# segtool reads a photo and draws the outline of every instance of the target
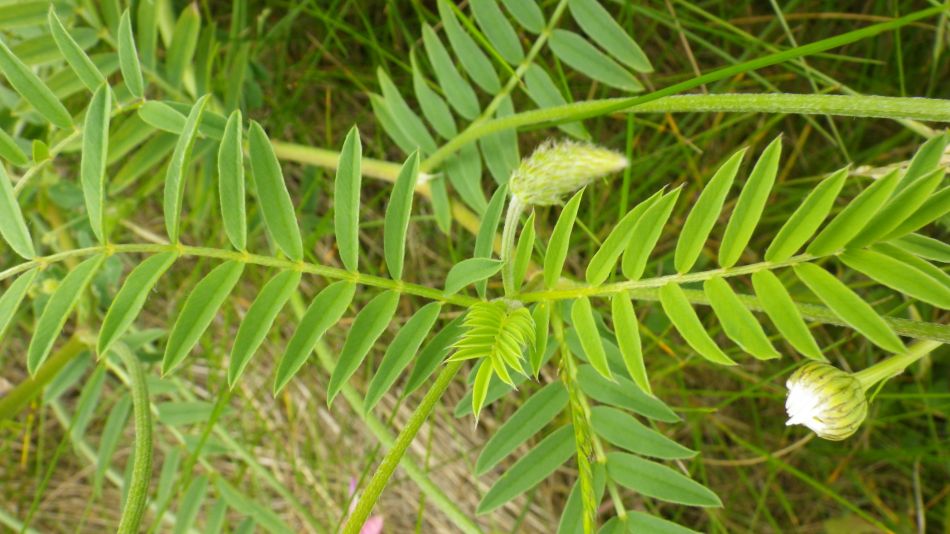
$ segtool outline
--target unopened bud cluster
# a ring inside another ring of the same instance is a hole
[[[621,154],[592,144],[569,141],[553,141],[549,140],[538,147],[530,157],[524,159],[512,175],[509,184],[511,194],[526,205],[551,205],[560,203],[564,196],[573,192],[599,178],[623,169],[628,165],[628,160]]]
[[[829,440],[840,441],[854,434],[867,416],[868,404],[862,384],[854,375],[822,362],[811,362],[801,367],[790,376],[786,384],[788,389],[786,407],[789,417],[787,425],[801,424],[815,432],[819,437]]]

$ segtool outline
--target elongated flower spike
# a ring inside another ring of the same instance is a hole
[[[562,198],[601,177],[620,171],[628,165],[628,161],[623,155],[611,150],[588,143],[549,140],[538,147],[529,157],[524,159],[512,175],[509,182],[512,195],[526,205],[551,205],[560,203]]]
[[[801,424],[812,430],[821,438],[834,441],[840,441],[854,434],[867,416],[868,404],[864,388],[860,380],[854,375],[822,362],[809,362],[794,372],[787,381],[788,394],[785,406],[789,416],[787,425]]]

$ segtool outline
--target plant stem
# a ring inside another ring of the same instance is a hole
[[[354,510],[344,526],[343,534],[358,534],[407,449],[445,391],[460,369],[463,362],[449,362],[444,367],[427,393],[383,459],[360,498]]]
[[[12,419],[34,398],[39,394],[42,390],[62,369],[67,363],[80,354],[85,347],[79,336],[75,335],[42,365],[35,375],[26,379],[15,387],[7,394],[0,398],[0,421]]]
[[[135,356],[124,346],[117,345],[113,352],[118,355],[127,369],[130,380],[135,436],[132,462],[132,473],[126,503],[121,516],[117,532],[121,534],[133,534],[137,532],[146,507],[151,475],[152,453],[152,424],[146,379],[142,366]]]
[[[514,259],[515,237],[520,220],[520,217],[524,209],[524,204],[518,196],[511,194],[502,233],[500,251],[500,258],[503,262],[502,275],[505,296],[510,297],[516,293],[517,289],[514,285]]]
[[[935,341],[923,341],[914,344],[903,354],[894,355],[865,369],[853,374],[861,383],[865,392],[881,381],[889,379],[903,372],[906,368],[942,345],[942,343]]]

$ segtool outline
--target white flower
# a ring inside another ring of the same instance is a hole
[[[836,441],[845,439],[855,433],[867,415],[868,405],[861,382],[851,374],[821,362],[809,362],[791,375],[786,384],[788,389],[786,408],[789,418],[786,424],[791,425],[801,424],[809,428],[822,438]]]

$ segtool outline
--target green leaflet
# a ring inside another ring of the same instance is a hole
[[[130,12],[127,10],[122,13],[118,28],[118,40],[117,45],[120,69],[127,88],[133,97],[142,98],[144,94],[144,84],[142,72],[134,37],[132,33]]]
[[[97,353],[101,356],[106,354],[113,342],[120,338],[134,321],[140,312],[148,296],[161,276],[174,262],[178,257],[175,252],[166,252],[149,257],[132,270],[113,300],[106,314],[99,332],[97,344]]]
[[[364,405],[365,412],[369,413],[392,386],[418,351],[424,339],[435,323],[441,310],[441,303],[431,302],[421,308],[404,324],[388,347],[367,390]]]
[[[465,71],[469,74],[470,78],[489,94],[497,94],[501,88],[501,84],[491,62],[474,41],[467,31],[463,29],[447,0],[439,0],[437,3],[439,15],[450,44]]]
[[[100,496],[105,475],[112,462],[113,457],[119,441],[122,436],[131,408],[131,397],[123,394],[115,404],[110,411],[103,428],[99,443],[95,473],[93,478],[94,494]]]
[[[137,112],[139,117],[147,124],[157,129],[176,134],[181,134],[185,127],[186,121],[186,117],[169,105],[160,101],[151,100],[143,103]]]
[[[358,368],[365,358],[370,349],[392,320],[399,301],[399,293],[394,291],[386,291],[373,298],[356,316],[351,326],[339,356],[337,364],[331,375],[327,390],[327,402],[329,406],[342,387]]]
[[[748,244],[759,221],[775,181],[781,154],[781,137],[776,137],[761,154],[743,187],[723,235],[719,250],[719,263],[724,269],[735,265],[744,249]]]
[[[411,214],[414,191],[419,172],[419,152],[413,152],[402,166],[392,191],[386,208],[384,224],[384,255],[388,271],[394,280],[398,280],[402,278],[406,245],[406,237]]]
[[[629,242],[634,240],[634,229],[649,208],[653,206],[662,195],[662,191],[658,191],[650,197],[634,206],[617,224],[610,232],[588,264],[585,275],[588,285],[599,286],[614,272],[617,261]],[[637,235],[638,241],[641,236]]]
[[[641,423],[636,418],[621,410],[605,406],[596,406],[591,409],[591,423],[595,432],[613,445],[638,454],[664,459],[685,459],[693,457],[698,453],[683,446]]]
[[[573,17],[586,34],[616,59],[636,71],[645,73],[654,72],[649,60],[637,43],[629,36],[610,13],[595,0],[570,0],[568,4]]]
[[[807,196],[784,224],[770,244],[764,255],[765,261],[782,262],[794,255],[815,232],[824,221],[830,212],[839,193],[849,173],[849,169],[845,167],[835,172],[818,184]]]
[[[712,491],[675,470],[657,463],[625,453],[615,452],[607,454],[607,466],[608,476],[621,485],[643,495],[666,501],[690,506],[713,507],[722,507],[722,502]]]
[[[403,389],[403,397],[408,396],[424,383],[441,362],[445,359],[454,344],[463,333],[463,323],[465,315],[461,314],[443,327],[429,342],[422,350],[417,357],[412,371]]]
[[[551,288],[556,284],[560,277],[570,244],[570,237],[584,189],[580,189],[570,200],[562,210],[551,236],[545,256],[543,270],[545,288]]]
[[[633,75],[592,45],[585,39],[578,34],[565,30],[555,29],[549,40],[549,45],[554,54],[565,63],[579,72],[595,80],[615,88],[631,92],[638,92],[643,90],[643,86]]]
[[[18,276],[0,298],[0,340],[2,340],[27,292],[39,271],[36,267]]]
[[[404,100],[399,90],[393,83],[382,68],[377,68],[377,75],[386,105],[397,126],[413,144],[426,154],[430,154],[436,150],[436,143],[422,121]]]
[[[97,255],[87,259],[68,272],[48,301],[34,328],[27,354],[27,367],[31,376],[35,375],[37,371],[48,356],[56,340],[60,335],[67,319],[75,307],[81,295],[104,260],[104,256]]]
[[[930,276],[925,272],[882,253],[874,250],[849,250],[839,256],[840,260],[849,267],[866,275],[870,278],[882,284],[919,300],[926,302],[943,309],[950,309],[950,288]]]
[[[159,25],[156,19],[159,4],[155,2],[140,2],[138,5],[136,15],[137,42],[141,50],[142,63],[150,69],[154,69],[156,65],[156,60],[157,38]]]
[[[628,532],[649,532],[653,534],[700,534],[696,531],[682,526],[676,523],[638,511],[627,511],[627,526]]]
[[[569,395],[561,382],[552,382],[535,393],[516,410],[492,436],[484,446],[476,462],[475,473],[480,476],[488,472],[523,443],[547,426],[567,405]]]
[[[0,128],[0,157],[2,157],[15,166],[24,166],[28,164],[29,160],[26,155],[14,139],[5,131]]]
[[[950,187],[944,187],[930,197],[915,213],[910,216],[894,230],[882,238],[883,241],[906,235],[936,220],[950,212]]]
[[[844,284],[824,269],[812,264],[804,263],[793,266],[796,276],[823,302],[846,323],[879,346],[891,352],[900,353],[906,350],[902,342],[872,307]]]
[[[541,442],[522,457],[498,479],[480,501],[476,513],[485,514],[503,505],[541,482],[574,455],[575,451],[573,425],[567,425],[559,428],[544,438]]]
[[[10,179],[5,170],[3,165],[0,165],[0,234],[15,252],[25,259],[33,259],[36,255],[31,236],[16,198]]]
[[[508,11],[522,27],[532,33],[538,34],[544,29],[545,21],[543,13],[536,2],[527,2],[519,0],[501,0]]]
[[[627,372],[637,385],[646,393],[653,395],[644,362],[638,326],[639,322],[636,316],[630,297],[624,293],[615,293],[611,299],[612,311],[612,318],[617,341]]]
[[[881,208],[854,239],[848,243],[848,248],[859,248],[878,241],[884,236],[889,234],[917,211],[932,195],[937,188],[943,181],[945,174],[944,169],[939,169],[917,179],[898,192],[894,194],[885,206]]]
[[[87,213],[93,232],[101,244],[106,244],[104,216],[104,207],[106,188],[106,167],[111,107],[111,93],[106,83],[95,90],[86,113],[82,139],[83,143],[80,170],[81,180]]]
[[[356,271],[358,267],[359,241],[359,214],[360,200],[362,148],[358,130],[354,125],[348,133],[341,150],[334,185],[334,223],[336,240],[341,260],[347,270]]]
[[[547,352],[550,318],[552,303],[548,302],[540,302],[532,309],[532,316],[535,326],[534,344],[530,353],[530,365],[533,376],[538,377],[542,363]]]
[[[764,310],[782,335],[797,351],[809,358],[821,361],[826,360],[789,294],[776,275],[770,271],[764,270],[752,274],[751,279],[755,293]]]
[[[245,315],[237,332],[231,353],[228,371],[228,384],[233,389],[253,355],[260,346],[275,320],[277,315],[297,288],[301,278],[300,271],[288,271],[279,272],[265,284]]]
[[[609,380],[613,380],[613,376],[608,364],[606,354],[594,319],[590,301],[587,297],[580,297],[574,301],[571,311],[571,321],[577,333],[589,363],[604,377]]]
[[[457,129],[452,115],[444,99],[428,86],[428,82],[423,78],[414,49],[409,52],[412,70],[413,86],[417,101],[421,108],[424,116],[434,129],[442,138],[449,139],[457,135]]]
[[[173,35],[165,57],[165,78],[172,87],[180,88],[186,70],[192,63],[197,44],[201,22],[197,4],[192,3],[185,6],[175,25]]]
[[[192,527],[201,509],[202,509],[207,492],[208,479],[203,475],[198,475],[191,482],[187,490],[180,500],[180,503],[176,511],[176,519],[174,527],[173,534],[187,534]]]
[[[171,242],[179,242],[180,220],[186,178],[192,150],[203,111],[211,95],[207,94],[197,100],[187,117],[182,133],[177,142],[166,172],[164,195],[164,213],[166,229]]]
[[[221,211],[224,227],[230,241],[236,250],[241,251],[246,249],[246,219],[245,186],[242,135],[242,116],[240,110],[234,110],[229,116],[219,148],[217,156],[219,194]]]
[[[453,62],[442,42],[428,24],[424,24],[422,32],[424,47],[439,84],[449,103],[461,116],[469,120],[474,120],[479,114],[479,104],[473,89],[461,76],[455,67]]]
[[[109,193],[115,195],[132,185],[140,177],[153,170],[174,150],[176,143],[176,136],[168,133],[159,133],[150,139],[138,150],[128,158],[115,174],[110,187]]]
[[[533,102],[540,108],[557,107],[567,103],[564,97],[544,69],[532,63],[525,72],[524,79],[526,92]],[[585,129],[581,122],[571,122],[558,124],[559,129],[575,138],[583,140],[590,140],[590,135]]]
[[[911,267],[915,270],[923,272],[946,287],[950,287],[950,274],[932,264],[924,259],[895,246],[889,243],[882,243],[872,247],[871,250],[885,254],[885,255]]]
[[[60,128],[67,129],[72,127],[72,118],[70,114],[53,92],[21,61],[12,53],[5,43],[0,40],[0,69],[13,89],[51,123]]]
[[[871,184],[838,213],[815,238],[806,250],[810,254],[817,256],[824,256],[839,250],[849,243],[868,223],[885,203],[895,189],[901,174],[895,170]]]
[[[665,225],[672,213],[682,188],[677,188],[655,201],[639,219],[631,233],[622,258],[622,271],[625,277],[631,280],[637,280],[641,278],[644,272],[650,255],[655,247]]]
[[[11,47],[11,51],[25,64],[33,67],[42,66],[63,60],[63,54],[59,49],[53,36],[48,33],[43,33],[33,37],[21,40]],[[79,46],[81,50],[86,51],[98,43],[99,37],[95,29],[84,27],[77,27],[68,30],[71,37]]]
[[[950,244],[939,240],[918,234],[909,234],[890,242],[892,245],[896,246],[905,251],[926,259],[944,263],[950,262]]]
[[[255,121],[251,121],[249,132],[249,152],[253,177],[257,188],[257,194],[266,227],[275,244],[293,261],[301,261],[303,257],[303,246],[294,208],[284,180],[280,164],[263,128]]]
[[[735,365],[736,363],[721,350],[709,335],[682,290],[678,285],[671,283],[660,288],[659,293],[660,301],[663,309],[683,338],[698,354],[712,362],[723,365]]]
[[[491,258],[497,230],[508,193],[507,186],[504,185],[495,190],[482,218],[476,238],[476,242],[474,248],[473,257],[478,258]],[[483,280],[476,283],[476,289],[480,298],[485,298],[487,286],[487,281]]]
[[[52,36],[63,57],[85,86],[91,91],[95,91],[101,86],[106,84],[106,80],[89,57],[85,53],[82,48],[73,38],[63,25],[56,13],[54,8],[51,4],[48,14],[48,24]]]
[[[942,158],[950,140],[950,136],[945,132],[941,134],[933,136],[920,146],[911,161],[906,172],[901,179],[896,189],[899,192],[913,184],[919,179],[938,169]]]
[[[485,359],[480,362],[471,390],[471,402],[472,412],[475,418],[476,424],[481,410],[485,404],[489,391],[489,387],[492,383],[492,361]],[[504,385],[499,379],[496,383]]]
[[[578,369],[577,379],[582,391],[596,401],[632,411],[651,419],[666,422],[677,422],[681,419],[667,406],[657,398],[645,393],[631,381],[620,375],[615,375],[613,382],[608,380],[598,373],[589,365],[581,365]]]
[[[398,124],[384,99],[379,95],[373,93],[369,93],[370,101],[373,112],[379,124],[383,130],[400,149],[405,153],[410,153],[418,148],[417,144],[410,139]]]
[[[558,527],[557,534],[584,534],[583,525],[583,512],[584,504],[581,492],[581,482],[579,477],[574,484],[565,503]],[[598,504],[602,501],[606,486],[606,468],[604,464],[599,462],[592,465],[593,476],[594,500]]]
[[[448,196],[446,184],[446,179],[442,176],[437,176],[429,181],[430,190],[432,194],[432,207],[437,226],[444,234],[448,235],[452,224],[452,203]]]
[[[674,264],[678,273],[682,274],[688,272],[694,266],[713,227],[719,217],[723,204],[740,166],[743,157],[747,149],[744,148],[738,151],[722,164],[700,194],[683,225],[676,247],[674,257]]]
[[[725,279],[717,277],[706,280],[703,286],[705,294],[719,320],[724,332],[731,339],[746,352],[759,359],[771,359],[780,357],[779,353],[774,348],[756,318],[743,304]]]
[[[499,7],[496,0],[471,0],[470,4],[476,21],[490,43],[502,58],[513,65],[519,65],[524,59],[524,52],[516,32]]]
[[[169,335],[162,363],[162,374],[168,374],[181,363],[196,344],[215,316],[221,306],[237,283],[244,269],[244,263],[232,260],[223,263],[212,270],[194,286],[184,304]]]
[[[444,292],[445,295],[451,295],[456,293],[470,284],[490,278],[499,272],[503,264],[501,260],[486,258],[471,258],[459,262],[452,267],[446,277]]]
[[[523,225],[518,241],[514,257],[513,280],[513,286],[516,292],[520,290],[526,276],[533,252],[536,234],[535,231],[535,213],[533,210]]]
[[[345,281],[338,281],[326,287],[315,297],[301,319],[280,361],[275,379],[273,391],[275,395],[281,391],[304,365],[312,353],[316,345],[327,329],[337,323],[349,306],[355,293],[355,285]]]

